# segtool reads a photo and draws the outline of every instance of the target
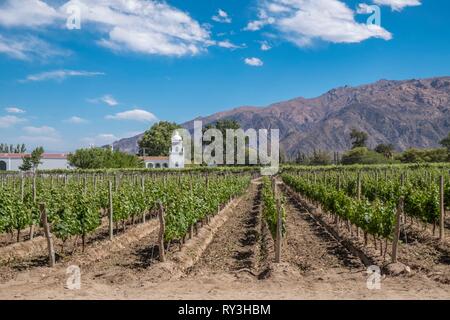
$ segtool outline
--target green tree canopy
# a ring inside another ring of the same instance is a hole
[[[394,154],[395,148],[396,147],[392,144],[379,144],[374,150],[374,151],[383,155],[388,159],[392,159]]]
[[[204,132],[209,129],[216,129],[220,131],[222,135],[223,139],[223,161],[225,164],[225,155],[227,151],[227,144],[226,146],[227,136],[226,131],[230,129],[231,130],[236,130],[241,129],[240,125],[237,121],[228,119],[220,120],[213,123],[206,125],[202,132]],[[237,147],[237,137],[234,140],[234,146],[235,164],[237,164],[237,158],[238,152]],[[250,151],[248,145],[248,139],[247,139],[245,148],[246,163],[248,163],[248,156]]]
[[[103,148],[88,148],[86,149],[79,149],[75,151],[75,153],[69,155],[68,158],[69,164],[74,167],[81,169],[97,169],[120,168],[136,168],[143,167],[143,163],[137,156],[124,153],[118,150],[113,151]]]
[[[12,145],[8,145],[7,143],[1,143],[0,146],[0,153],[16,153],[16,154],[20,153],[24,153],[26,152],[26,148],[25,144],[17,144],[16,146]]]
[[[314,150],[312,154],[308,155],[304,153],[298,153],[298,154],[295,161],[297,164],[308,165],[328,165],[332,164],[332,161],[330,153],[326,151],[320,150]]]
[[[342,164],[346,165],[357,164],[375,164],[389,163],[393,162],[387,159],[383,155],[369,149],[365,147],[358,147],[344,153],[341,160]]]
[[[431,149],[420,149],[412,148],[405,151],[396,157],[399,160],[403,163],[432,163],[443,162],[447,161],[448,157],[447,149],[443,148]]]
[[[37,148],[33,150],[30,156],[26,156],[22,158],[22,164],[19,168],[19,170],[24,171],[29,171],[31,170],[36,171],[41,163],[41,160],[44,153],[44,148],[42,147],[37,147]]]
[[[328,152],[320,150],[314,150],[314,151],[311,157],[310,158],[310,164],[313,165],[328,165],[332,163],[331,155]]]
[[[23,157],[21,166],[19,166],[19,170],[26,172],[31,170],[32,168],[31,160],[30,157]]]
[[[449,151],[447,152],[450,153],[450,132],[444,139],[440,141],[440,144],[445,148]]]
[[[368,136],[366,132],[360,131],[355,128],[353,128],[350,134],[350,136],[352,143],[352,149],[365,147],[367,142]]]
[[[139,155],[154,156],[168,156],[171,145],[171,139],[173,131],[182,127],[175,123],[171,122],[162,121],[155,124],[148,130],[144,134],[143,138],[138,142],[139,148]]]

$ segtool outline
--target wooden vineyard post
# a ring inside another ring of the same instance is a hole
[[[142,176],[141,179],[141,185],[142,191],[144,195],[145,198],[145,176]],[[142,222],[145,223],[146,221],[146,210],[148,209],[144,209],[143,215],[142,218]]]
[[[39,209],[40,207],[41,220],[42,226],[43,224],[44,231],[47,241],[48,250],[49,258],[49,263],[50,267],[54,267],[55,265],[55,254],[52,235],[50,231],[50,228],[48,222],[47,215],[45,207],[45,204],[40,204]]]
[[[23,204],[24,200],[24,177],[22,173],[21,178],[21,201]]]
[[[336,226],[337,231],[339,234],[339,218],[337,214],[335,212],[335,216],[334,223]],[[341,187],[341,177],[339,173],[337,176],[337,190],[340,191]]]
[[[400,184],[401,188],[403,188],[405,184],[405,173],[401,173],[400,178]],[[404,211],[403,210],[401,217],[401,223],[403,227],[406,222],[406,216]]]
[[[444,178],[441,174],[440,179],[440,222],[439,237],[440,241],[444,241],[445,239],[445,213],[444,194]]]
[[[160,260],[161,262],[165,262],[165,255],[164,240],[165,228],[164,209],[162,204],[159,200],[159,212],[158,216],[159,216],[160,227],[158,239],[159,249],[159,254]]]
[[[357,198],[359,202],[361,199],[361,172],[358,172],[357,183]]]
[[[400,220],[403,213],[404,207],[404,196],[400,197],[397,209],[394,234],[392,248],[392,263],[396,263],[397,261],[398,248],[398,244],[400,236]]]
[[[282,240],[282,208],[280,202],[280,198],[276,199],[277,205],[277,225],[276,240],[275,263],[280,263],[281,261]]]
[[[36,203],[37,195],[36,177],[36,173],[34,173],[33,176],[33,203]],[[30,239],[32,239],[34,238],[34,224],[32,221],[30,228],[30,235],[29,233]]]
[[[87,190],[87,178],[85,174],[83,177],[83,194],[86,194]]]
[[[361,194],[362,190],[361,181],[361,173],[359,170],[357,178],[357,197],[358,201],[361,201]],[[359,228],[357,225],[356,230],[356,236],[359,240]]]
[[[112,183],[109,179],[109,236],[110,240],[113,240],[113,200],[112,187]]]

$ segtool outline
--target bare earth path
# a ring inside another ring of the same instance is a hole
[[[283,248],[283,263],[277,265],[273,263],[273,244],[262,220],[258,184],[254,183],[239,205],[232,211],[196,264],[180,277],[174,278],[157,268],[158,263],[150,259],[156,242],[156,233],[151,233],[138,241],[128,244],[118,251],[98,261],[81,265],[82,290],[69,290],[64,288],[68,276],[66,272],[67,264],[60,264],[53,270],[43,267],[33,267],[17,271],[12,279],[0,280],[0,299],[424,299],[450,299],[450,286],[433,281],[418,272],[408,276],[383,278],[380,290],[368,290],[366,284],[367,276],[364,265],[343,248],[341,244],[318,226],[305,210],[288,197],[286,205],[287,221],[287,234]]]

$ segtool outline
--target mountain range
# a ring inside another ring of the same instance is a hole
[[[281,149],[290,158],[294,157],[298,152],[309,153],[315,150],[324,150],[341,152],[350,148],[351,144],[349,137],[350,131],[354,128],[367,132],[369,136],[368,146],[373,147],[381,143],[391,143],[400,151],[412,147],[425,148],[438,146],[441,139],[450,132],[450,77],[437,77],[426,79],[416,79],[400,81],[380,80],[375,83],[354,87],[346,86],[333,89],[318,97],[309,99],[301,97],[263,107],[246,106],[197,118],[181,125],[188,129],[192,129],[194,120],[202,120],[204,125],[223,119],[234,119],[245,129],[279,129]],[[138,149],[137,144],[142,134],[114,142],[114,147],[129,153],[137,153]]]

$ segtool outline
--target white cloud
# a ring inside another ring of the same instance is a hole
[[[261,41],[260,44],[261,45],[260,48],[262,51],[267,51],[272,49],[272,46],[266,41]]]
[[[335,43],[357,43],[372,38],[380,38],[389,41],[392,37],[391,33],[379,26],[355,22],[355,12],[348,7],[345,3],[339,0],[269,0],[262,2],[258,20],[249,23],[246,29],[254,31],[260,29],[266,25],[270,24],[280,31],[283,37],[299,46],[308,46],[312,45],[314,40],[320,40]],[[273,5],[278,6],[276,11]]]
[[[384,5],[389,6],[395,11],[400,11],[404,8],[410,6],[420,6],[422,1],[418,0],[373,0],[374,3],[380,5]]]
[[[9,108],[5,108],[5,111],[9,113],[20,114],[26,113],[26,111],[22,109],[15,107],[7,107]]]
[[[6,116],[0,117],[0,128],[8,128],[17,124],[27,121],[26,119],[15,116],[7,115],[9,116]]]
[[[107,94],[99,98],[87,99],[88,102],[93,103],[104,103],[112,107],[116,106],[120,103],[112,96],[113,95]]]
[[[221,23],[232,23],[232,19],[229,17],[228,13],[221,9],[219,9],[217,13],[217,14],[212,17],[212,20]]]
[[[275,19],[267,14],[266,10],[264,9],[260,9],[258,13],[258,20],[250,21],[244,29],[246,31],[257,31],[268,25],[275,23]],[[272,4],[268,3],[267,5],[269,6]]]
[[[193,55],[205,50],[210,45],[210,35],[208,30],[202,26],[187,13],[172,6],[163,1],[149,0],[70,0],[60,7],[56,5],[57,1],[29,0],[6,0],[0,8],[0,24],[7,27],[34,28],[38,27],[61,28],[66,24],[68,6],[75,5],[81,9],[82,28],[97,32],[98,36],[97,44],[116,51],[135,52],[143,54],[176,56]]]
[[[157,117],[152,113],[144,110],[138,109],[133,109],[135,110],[131,110],[123,112],[117,113],[114,115],[110,115],[106,116],[106,119],[113,120],[127,120],[143,122],[153,122],[157,121]]]
[[[257,20],[249,22],[244,30],[247,31],[257,31],[263,28],[265,26],[274,23],[274,20],[272,19],[268,19],[266,20]]]
[[[65,121],[65,122],[73,124],[83,124],[88,122],[87,120],[77,116],[72,116],[72,117],[66,120]]]
[[[119,104],[115,98],[111,95],[106,95],[102,97],[101,100],[102,101],[108,105],[111,106],[115,106]]]
[[[260,67],[264,65],[263,61],[258,58],[253,57],[251,58],[247,58],[244,60],[246,64],[251,66]]]
[[[0,25],[8,27],[36,27],[50,25],[54,23],[59,19],[64,17],[56,9],[48,5],[46,2],[38,0],[6,0],[0,8]]]
[[[61,56],[66,56],[70,55],[70,51],[57,48],[42,40],[38,38],[31,36],[27,36],[23,37],[17,36],[10,38],[0,35],[0,53],[4,54],[14,59],[28,61],[37,59],[40,60],[47,60],[52,57]]]
[[[23,129],[27,134],[34,135],[52,136],[56,136],[57,135],[57,131],[53,127],[45,126],[39,127],[27,126],[29,127],[24,127]]]
[[[22,128],[25,134],[19,137],[18,140],[23,142],[27,144],[37,145],[41,145],[47,148],[55,148],[59,149],[64,147],[64,143],[56,129],[52,127],[46,126],[37,127],[31,126]]]
[[[268,11],[274,13],[278,13],[289,12],[290,8],[282,4],[278,3],[268,3],[267,8]]]
[[[217,46],[228,49],[238,49],[245,48],[245,45],[237,45],[232,43],[228,40],[223,40],[225,41],[219,41],[217,42]]]
[[[42,146],[46,149],[51,148],[58,149],[65,148],[66,146],[63,141],[59,136],[41,136],[37,135],[37,136],[24,135],[18,137],[18,141],[20,141],[28,145],[41,146]]]
[[[194,55],[204,50],[209,44],[210,36],[208,31],[186,13],[164,2],[137,0],[99,0],[95,1],[81,0],[73,1],[68,4],[78,4],[81,9],[83,25],[93,26],[103,36],[99,39],[98,44],[116,51],[130,51],[144,54],[173,56]]]
[[[80,71],[74,70],[56,70],[52,71],[44,72],[37,74],[30,75],[25,79],[19,81],[22,82],[42,81],[51,80],[62,81],[69,77],[92,77],[101,75],[105,75],[105,73],[101,72]]]

